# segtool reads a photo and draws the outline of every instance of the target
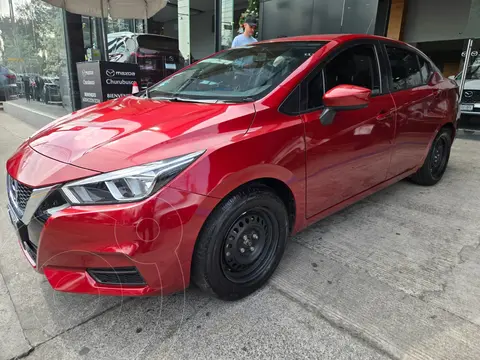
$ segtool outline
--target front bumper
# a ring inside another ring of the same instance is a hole
[[[218,202],[217,199],[187,192],[168,187],[164,187],[155,195],[141,202],[127,204],[88,206],[64,206],[47,217],[43,217],[37,211],[28,223],[24,223],[12,205],[12,201],[9,196],[9,213],[23,252],[30,263],[37,271],[45,275],[54,290],[79,293],[126,296],[137,296],[157,294],[166,294],[182,290],[189,285],[191,260],[195,242],[199,232],[206,218]],[[135,269],[138,273],[137,278],[142,279],[137,283],[104,284],[93,274],[96,270],[101,272],[110,269],[116,271],[122,269]],[[19,174],[11,173],[13,179]]]
[[[476,115],[480,116],[480,103],[463,101],[459,104],[459,109],[461,114],[464,115]]]

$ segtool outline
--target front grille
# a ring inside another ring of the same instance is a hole
[[[22,222],[19,220],[17,224],[15,224],[15,225],[17,229],[20,240],[22,246],[36,264],[37,262],[37,253],[38,249],[36,245],[31,241],[33,240],[37,240],[30,237],[30,225],[26,225]]]
[[[14,179],[9,175],[7,175],[7,189],[9,198],[16,210],[21,212],[19,215],[23,215],[28,201],[32,193],[33,189],[21,183]]]
[[[23,242],[23,246],[34,262],[36,265],[37,261],[37,247],[31,242],[27,240]]]
[[[146,284],[143,278],[135,267],[126,267],[124,268],[105,268],[87,269],[88,274],[97,282],[101,284],[110,285],[140,286]]]
[[[480,102],[480,90],[464,90],[462,97],[462,103],[476,103]]]
[[[56,208],[67,204],[67,202],[60,192],[59,190],[55,190],[49,194],[47,198],[43,201],[35,212],[34,217],[44,225],[48,219],[51,215],[51,210]]]

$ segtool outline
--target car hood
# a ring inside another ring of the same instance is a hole
[[[480,80],[476,79],[472,80],[467,80],[465,81],[465,85],[464,89],[467,90],[480,90]]]
[[[254,104],[212,104],[160,101],[130,96],[100,104],[75,112],[59,119],[34,134],[28,141],[28,145],[39,153],[56,160],[94,171],[107,172],[198,151],[211,149],[234,140],[244,135],[252,122],[255,112]]]

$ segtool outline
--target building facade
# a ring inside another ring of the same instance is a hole
[[[18,74],[33,77],[40,75],[58,78],[61,90],[61,104],[68,110],[74,110],[80,107],[76,62],[85,61],[90,48],[103,50],[101,30],[104,25],[108,33],[124,31],[143,33],[147,28],[149,33],[160,34],[179,39],[179,46],[185,58],[200,59],[222,48],[227,48],[239,30],[239,19],[254,0],[169,0],[166,6],[147,21],[128,19],[113,19],[103,20],[69,13],[61,9],[52,7],[39,0],[26,0],[16,5],[12,15],[2,15],[0,24],[2,51],[2,65],[11,68]],[[405,41],[419,48],[432,58],[445,75],[453,75],[459,72],[463,62],[462,54],[465,50],[467,39],[480,37],[480,0],[259,0],[259,27],[258,36],[260,40],[289,36],[328,33],[360,33],[381,35]],[[478,54],[477,42],[474,41],[474,54]],[[14,30],[10,39],[8,31],[9,27]],[[44,19],[45,13],[51,14]]]

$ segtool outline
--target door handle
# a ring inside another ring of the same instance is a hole
[[[378,121],[384,121],[388,119],[390,114],[390,112],[386,110],[382,110],[377,114],[376,119]]]

